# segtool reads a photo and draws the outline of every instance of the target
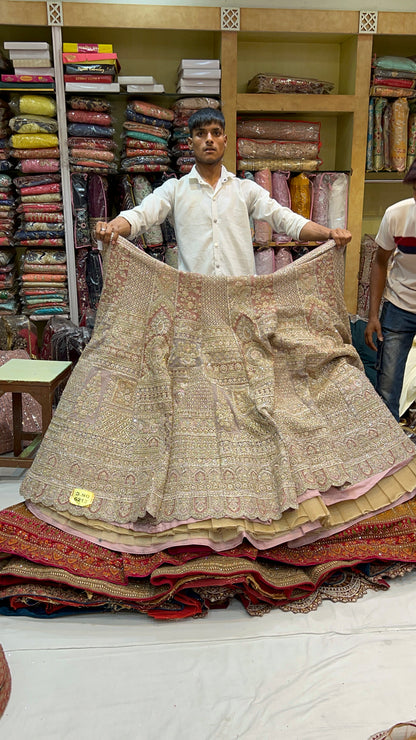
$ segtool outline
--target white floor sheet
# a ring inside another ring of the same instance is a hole
[[[161,623],[142,615],[87,615],[44,619],[0,616],[0,638],[12,675],[12,694],[0,724],[0,739],[11,740],[199,740],[366,740],[373,733],[416,716],[416,572],[391,582],[388,592],[370,592],[356,603],[340,604],[325,603],[307,616],[275,611],[261,618],[250,617],[238,603],[200,619]],[[0,472],[0,501],[2,509],[21,500],[18,491],[23,471]]]

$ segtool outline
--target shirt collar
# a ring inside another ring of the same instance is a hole
[[[189,174],[189,179],[198,181],[201,184],[207,184],[205,180],[201,177],[196,168],[194,164]],[[220,182],[223,183],[228,180],[237,177],[233,173],[229,172],[222,164],[220,179]]]

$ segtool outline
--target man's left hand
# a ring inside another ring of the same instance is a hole
[[[337,247],[341,248],[346,246],[351,241],[352,237],[351,233],[345,229],[338,228],[330,230],[329,238],[334,240]]]

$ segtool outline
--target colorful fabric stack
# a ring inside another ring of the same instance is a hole
[[[366,165],[367,171],[405,171],[413,161],[416,155],[416,62],[413,58],[390,56],[376,57],[374,64],[370,91]]]
[[[33,319],[45,317],[56,314],[67,314],[69,310],[67,284],[66,255],[64,249],[45,248],[33,247],[25,249],[22,256],[20,268],[21,272],[20,279],[21,284],[20,295],[22,306],[22,313]]]
[[[218,59],[182,59],[178,68],[176,92],[179,94],[206,95],[220,95],[220,86],[221,74],[220,63]]]
[[[56,118],[56,104],[54,98],[46,96],[26,94],[19,97],[17,104],[17,111],[15,116],[9,120],[9,125],[12,130],[11,143],[11,156],[19,161],[14,166],[24,174],[43,173],[57,173],[60,169],[58,132],[58,124]]]
[[[117,146],[114,140],[115,131],[111,114],[111,104],[102,97],[72,96],[67,100],[67,124],[69,155],[69,160],[71,172],[98,173],[104,175],[117,173],[116,150]]]
[[[190,97],[177,100],[173,107],[174,116],[171,143],[171,152],[176,161],[174,167],[175,171],[180,175],[188,173],[196,161],[189,143],[189,132],[188,121],[190,116],[199,109],[207,107],[215,109],[220,109],[220,102],[214,98],[200,97]]]
[[[272,171],[285,170],[293,172],[316,171],[322,163],[318,156],[321,144],[320,139],[320,123],[298,121],[242,119],[237,122],[237,169],[255,171],[267,168]]]
[[[55,87],[55,71],[52,63],[49,43],[44,41],[34,42],[10,42],[6,41],[4,44],[4,49],[8,50],[10,60],[13,67],[12,73],[1,74],[0,90],[15,91],[20,91],[29,90],[39,93],[53,91]]]
[[[120,86],[116,79],[117,74],[120,69],[120,64],[111,44],[103,44],[93,43],[89,44],[73,43],[64,43],[62,57],[64,69],[65,92],[96,93],[112,93],[120,91]]]
[[[166,172],[171,169],[171,162],[169,150],[169,143],[174,115],[172,110],[140,100],[130,100],[127,105],[123,127],[123,147],[121,155],[121,170],[128,173]]]
[[[348,316],[343,299],[344,255],[329,242],[272,276],[222,278],[179,272],[152,258],[122,238],[107,256],[106,277],[94,333],[76,365],[36,457],[20,488],[25,501],[0,513],[0,586],[0,606],[10,614],[56,615],[67,612],[127,610],[162,619],[184,618],[224,607],[237,598],[252,615],[276,608],[304,612],[316,608],[323,599],[354,601],[370,588],[386,589],[386,577],[402,575],[416,564],[415,446],[396,423],[366,377],[351,341]]]

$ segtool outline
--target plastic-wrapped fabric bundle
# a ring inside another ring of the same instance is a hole
[[[85,173],[71,173],[71,179],[72,201],[72,209],[74,221],[74,235],[75,247],[79,248],[91,245],[89,225],[88,202],[87,192],[88,180],[88,175]]]
[[[247,93],[279,93],[312,94],[328,94],[334,89],[334,83],[313,78],[306,78],[285,76],[273,73],[258,73],[247,84]]]
[[[58,172],[60,169],[60,163],[59,159],[55,158],[51,159],[41,158],[28,158],[26,159],[21,159],[16,167],[18,169],[22,172],[26,174],[30,173],[45,172]]]
[[[416,156],[416,112],[411,106],[408,121],[408,143],[407,150],[406,169],[408,169],[414,160]]]
[[[394,170],[403,172],[406,168],[407,148],[407,133],[409,110],[408,101],[404,98],[399,98],[392,104],[391,127],[391,165]]]
[[[269,248],[255,250],[254,254],[256,274],[261,275],[270,274],[275,271],[275,258],[274,249],[269,247]]]
[[[382,126],[383,114],[384,109],[388,103],[387,98],[375,98],[374,109],[374,124],[373,165],[374,171],[381,171],[384,167],[384,151],[383,128]]]
[[[276,251],[275,258],[275,271],[279,270],[293,262],[293,258],[290,249],[285,247],[281,247]]]
[[[13,157],[20,159],[59,159],[59,147],[46,147],[48,148],[18,149],[13,149]]]
[[[367,146],[366,153],[366,168],[369,172],[373,170],[373,160],[374,138],[374,98],[370,97],[369,103],[368,114]]]
[[[311,217],[313,221],[321,225],[328,227],[329,192],[329,178],[327,173],[320,173],[312,178],[312,215]]]
[[[289,184],[291,197],[292,210],[308,219],[310,218],[311,206],[311,181],[304,173],[300,173],[298,176],[292,177]]]
[[[280,205],[291,208],[290,188],[289,190],[288,180],[290,176],[290,172],[272,172],[272,196]],[[272,232],[272,238],[276,245],[281,243],[290,241],[290,237],[284,233]]]
[[[267,158],[261,159],[243,159],[241,158],[238,163],[238,169],[256,171],[265,168],[267,168],[273,171],[282,170],[289,170],[293,172],[312,171],[316,171],[322,163],[320,159],[309,160],[303,159],[286,159],[282,158],[276,159]]]
[[[40,95],[25,94],[20,96],[18,106],[20,114],[24,114],[42,115],[48,117],[55,117],[56,113],[56,103],[54,98],[46,96]]]
[[[272,226],[265,221],[254,219],[254,240],[256,244],[263,245],[267,245],[271,242],[272,234]],[[263,187],[272,197],[272,175],[270,169],[263,169],[256,172],[254,178],[256,183]],[[273,273],[273,270],[269,271]]]
[[[237,156],[243,158],[290,158],[299,159],[303,158],[308,159],[317,158],[319,153],[319,142],[311,142],[279,141],[263,139],[253,139],[241,138],[237,140]]]
[[[133,192],[136,205],[139,205],[146,196],[152,192],[152,188],[148,179],[143,175],[138,174],[133,179]],[[144,240],[147,248],[152,248],[163,245],[163,236],[162,231],[159,225],[155,225],[143,234]]]
[[[10,141],[12,147],[18,149],[25,149],[44,148],[57,147],[59,143],[57,134],[37,133],[28,134],[22,133],[17,134],[12,134]]]
[[[68,100],[69,105],[72,110],[91,111],[102,112],[111,112],[111,105],[104,97],[95,97],[71,95]]]
[[[129,101],[129,105],[130,109],[137,113],[141,113],[145,115],[159,119],[170,121],[173,121],[174,115],[172,110],[143,101],[139,100],[133,100]]]
[[[93,248],[98,249],[98,245],[95,234],[96,223],[101,220],[107,220],[108,210],[107,194],[108,192],[108,181],[106,177],[102,177],[97,174],[93,173],[88,176],[87,196],[88,202],[90,241]]]
[[[58,123],[56,119],[50,117],[30,114],[20,115],[10,118],[9,125],[13,132],[17,132],[29,134],[36,133],[56,133],[58,129]]]
[[[67,120],[71,123],[79,123],[92,124],[100,126],[112,126],[113,122],[111,115],[107,113],[76,109],[78,110],[71,110],[67,110]]]
[[[90,307],[95,311],[97,309],[103,286],[103,270],[101,254],[97,250],[89,249],[86,258],[86,281],[88,290]]]
[[[320,122],[291,121],[274,119],[242,119],[237,121],[237,137],[268,139],[283,141],[299,141],[320,142]]]
[[[384,167],[385,170],[389,170],[392,168],[391,153],[391,133],[392,111],[392,107],[391,103],[387,103],[384,109],[382,118],[383,134]]]
[[[344,173],[334,173],[330,175],[329,199],[328,206],[328,227],[332,229],[337,228],[346,228],[347,222],[348,185],[348,176]]]

